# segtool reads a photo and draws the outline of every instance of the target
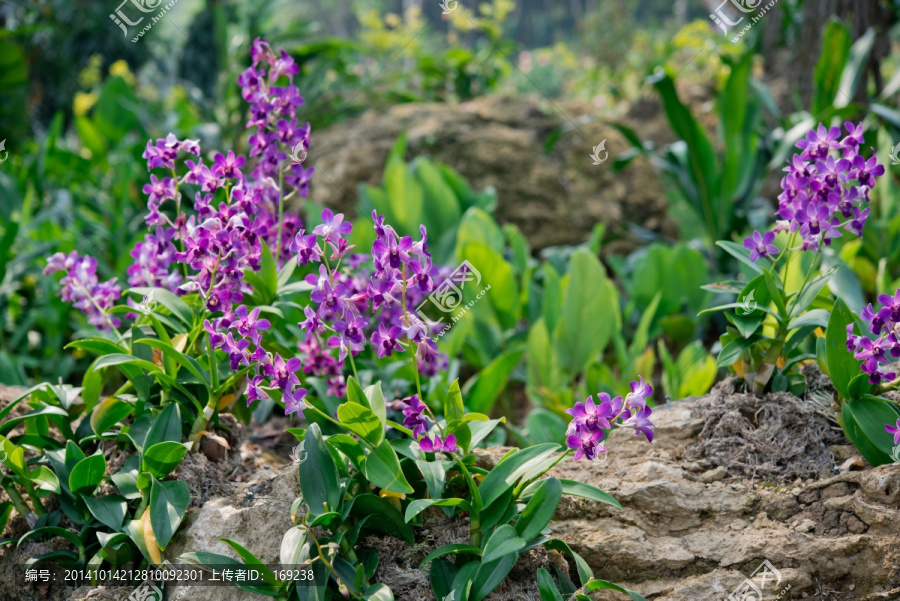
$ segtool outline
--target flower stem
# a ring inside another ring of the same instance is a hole
[[[27,519],[27,517],[31,512],[20,493],[19,493],[14,484],[4,481],[1,486],[5,492],[6,492],[14,506],[23,519]]]

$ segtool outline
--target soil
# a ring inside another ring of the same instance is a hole
[[[728,474],[767,481],[794,482],[798,477],[818,479],[833,476],[838,466],[835,447],[849,444],[839,426],[817,410],[816,404],[787,393],[772,393],[759,397],[741,390],[742,380],[731,376],[718,384],[696,406],[697,416],[705,422],[696,442],[685,449],[685,458],[689,460],[705,460],[716,466],[724,467]]]

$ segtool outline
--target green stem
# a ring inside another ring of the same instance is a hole
[[[207,337],[208,344],[207,345],[207,353],[208,357],[212,389],[214,390],[218,389],[219,383],[218,367],[215,358],[215,350],[212,346],[211,341],[211,337],[209,334]]]
[[[15,485],[5,481],[1,485],[9,497],[17,511],[23,519],[27,519],[27,517],[31,512],[20,493],[15,489]]]
[[[359,378],[355,364],[354,358],[352,350],[348,353],[348,354],[350,361],[352,370],[357,383],[359,383]]]
[[[189,439],[192,444],[191,451],[196,450],[202,435],[206,430],[209,422],[218,405],[216,395],[211,394],[208,403],[202,412],[198,415],[193,425]]]
[[[404,319],[408,328],[410,324],[409,319],[409,314],[407,310],[406,297],[407,283],[405,263],[402,272],[403,281],[402,290],[402,295],[401,299]],[[410,350],[413,357],[413,364],[416,383],[416,389],[419,397],[424,403],[424,396],[422,395],[420,377],[418,366],[412,341],[410,341]]]
[[[31,482],[25,481],[22,485],[29,497],[33,504],[35,513],[39,516],[45,515],[45,510],[42,503],[40,499],[37,495],[35,490]]]

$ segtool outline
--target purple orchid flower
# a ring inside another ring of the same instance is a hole
[[[774,232],[769,231],[762,235],[759,231],[755,231],[752,235],[744,240],[743,246],[751,251],[751,261],[755,261],[762,257],[778,254],[779,250],[773,243],[775,236]]]

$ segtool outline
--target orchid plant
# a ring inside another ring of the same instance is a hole
[[[885,463],[889,442],[882,428],[895,409],[891,404],[878,401],[868,392],[894,375],[883,367],[900,355],[900,349],[894,332],[895,298],[883,294],[879,299],[884,308],[876,311],[870,304],[860,316],[876,339],[854,334],[856,321],[842,298],[834,299],[826,289],[841,265],[828,250],[834,240],[849,235],[861,237],[868,216],[870,193],[885,170],[874,155],[869,158],[862,156],[863,126],[847,122],[843,129],[821,125],[810,130],[796,145],[800,152],[794,155],[784,170],[775,227],[766,233],[754,232],[741,245],[721,241],[718,245],[749,267],[757,275],[740,288],[737,281],[714,285],[709,289],[739,294],[739,301],[709,310],[736,309],[726,315],[732,326],[721,338],[720,366],[732,366],[757,395],[769,389],[802,394],[807,385],[797,366],[814,359],[832,379],[842,406],[840,420],[848,437],[873,464]],[[788,242],[782,251],[777,236]]]
[[[149,142],[143,154],[149,169],[147,235],[133,250],[126,291],[114,279],[100,283],[92,257],[59,253],[48,258],[46,273],[63,272],[61,296],[85,313],[99,333],[69,346],[97,355],[80,388],[38,386],[6,409],[26,399],[32,411],[0,426],[3,435],[24,421],[27,435],[1,439],[5,460],[16,476],[2,482],[12,501],[0,507],[4,522],[14,508],[36,527],[17,543],[45,536],[64,536],[76,549],[46,557],[92,568],[129,562],[160,564],[191,500],[187,483],[171,477],[185,455],[220,428],[219,411],[241,414],[247,407],[280,404],[285,414],[305,420],[306,428],[290,428],[309,456],[300,469],[300,496],[292,513],[296,524],[280,546],[283,563],[310,565],[315,572],[319,598],[391,599],[390,590],[372,581],[378,558],[356,549],[364,532],[380,532],[414,543],[426,509],[433,506],[469,524],[469,543],[438,548],[428,555],[435,594],[480,601],[501,583],[521,555],[539,545],[569,553],[577,563],[581,588],[567,591],[569,578],[557,579],[566,594],[583,595],[598,588],[613,588],[641,600],[640,595],[594,577],[586,563],[563,542],[549,537],[548,524],[563,493],[618,506],[615,500],[597,487],[543,476],[564,458],[595,460],[607,451],[602,443],[610,430],[625,426],[653,441],[649,386],[641,377],[624,398],[601,394],[574,405],[564,447],[552,442],[509,452],[491,470],[475,466],[475,451],[504,420],[466,411],[459,386],[447,373],[448,361],[435,342],[436,324],[425,323],[412,309],[451,272],[433,264],[424,225],[416,238],[399,235],[383,216],[373,211],[374,242],[365,254],[349,242],[354,226],[326,208],[311,228],[285,207],[292,196],[306,197],[313,170],[294,158],[309,148],[309,125],[298,126],[296,114],[303,101],[291,80],[298,69],[291,58],[256,39],[251,48],[251,65],[238,79],[250,107],[249,160],[231,150],[205,165],[199,142],[170,136]],[[245,588],[281,598],[297,597],[297,583],[280,581],[267,572],[264,585],[244,584]],[[392,400],[372,376],[379,373],[411,374],[404,393]],[[122,447],[128,458],[113,474],[107,474],[106,449]],[[188,553],[181,559],[203,565],[233,559]],[[227,541],[246,563],[259,560],[234,541]],[[56,494],[61,509],[48,512],[42,499]],[[546,571],[538,576],[541,589],[558,586]],[[78,534],[57,526],[63,513],[79,530]],[[64,436],[62,442],[52,437],[50,423]],[[26,466],[25,451],[38,452]],[[192,192],[193,205],[182,202]]]

